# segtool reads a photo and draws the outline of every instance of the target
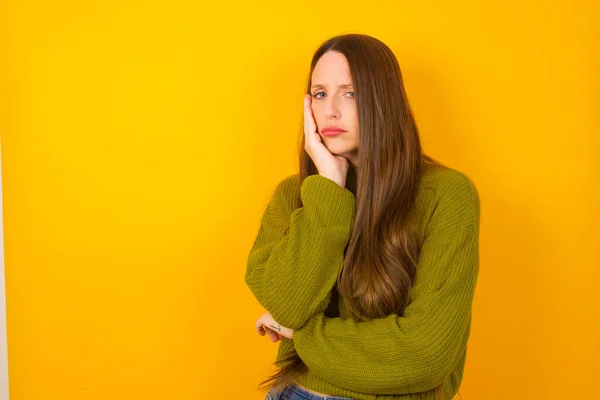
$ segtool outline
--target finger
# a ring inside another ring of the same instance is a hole
[[[310,95],[305,95],[304,106],[304,124],[305,136],[306,134],[311,141],[315,137],[316,131],[316,124],[312,112],[311,103],[311,99]]]
[[[262,317],[255,322],[255,328],[259,335],[264,336],[265,332],[265,330],[262,323]]]
[[[277,333],[272,330],[268,328],[267,327],[267,332],[269,337],[272,342],[276,342],[278,340],[277,335]]]
[[[308,123],[308,132],[309,134],[313,134],[315,138],[320,138],[317,131],[317,124],[315,120],[315,118],[312,112],[312,97],[309,95],[306,96],[307,100],[307,104],[305,108],[306,110],[306,119]]]
[[[310,122],[309,113],[310,105],[308,97],[308,95],[305,95],[304,100],[304,114],[303,118],[304,130],[305,139],[310,142],[311,138],[309,134],[310,130]]]

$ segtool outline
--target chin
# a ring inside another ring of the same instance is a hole
[[[337,155],[342,155],[346,154],[350,152],[351,148],[346,145],[342,143],[334,143],[330,142],[325,145],[326,147],[332,154]]]
[[[325,147],[334,155],[343,155],[347,153],[347,149],[345,147],[339,146],[334,146],[336,145],[330,146],[329,145]]]

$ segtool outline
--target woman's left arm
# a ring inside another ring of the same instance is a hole
[[[395,314],[382,318],[359,322],[352,319],[330,318],[321,313],[313,315],[303,327],[293,330],[293,338],[296,351],[312,373],[334,385],[358,392],[377,394],[401,394],[427,391],[437,387],[452,372],[466,348],[471,325],[471,309],[479,268],[479,200],[474,187],[468,180],[467,194],[456,194],[440,200],[429,226],[431,230],[421,249],[416,279],[410,291],[411,301],[401,317]]]

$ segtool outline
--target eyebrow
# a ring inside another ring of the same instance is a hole
[[[317,88],[323,88],[326,86],[321,84],[320,84],[316,84],[312,86],[311,85],[311,90]],[[343,84],[338,86],[341,88],[351,88],[354,86],[351,84]]]

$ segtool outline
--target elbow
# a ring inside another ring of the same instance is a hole
[[[323,295],[320,293],[311,297],[309,297],[303,292],[288,284],[281,284],[281,282],[276,282],[266,283],[264,277],[252,273],[250,269],[246,272],[245,278],[245,282],[257,300],[264,309],[269,312],[274,320],[283,327],[295,330],[300,328],[316,313],[324,311],[329,301],[329,292]],[[324,302],[321,301],[322,298],[326,298]]]
[[[419,351],[420,357],[426,367],[417,375],[413,377],[415,383],[419,384],[419,391],[423,391],[432,390],[443,384],[448,377],[454,370],[459,362],[464,359],[466,351],[466,339],[459,343],[452,341],[440,341],[423,346]]]
[[[269,295],[274,292],[265,293],[264,298],[265,298],[264,305],[276,322],[286,328],[294,330],[302,328],[313,316],[325,312],[330,301],[331,297],[330,291],[325,290],[321,292],[308,296],[304,293],[291,288],[287,288],[276,293],[286,293],[285,298],[280,294],[276,296]]]
[[[302,320],[303,318],[302,313],[295,309],[286,301],[282,301],[281,295],[281,291],[273,288],[267,289],[262,279],[254,277],[252,273],[248,270],[245,275],[244,282],[262,307],[271,314],[272,318],[279,324],[287,328],[296,329],[303,325]]]
[[[298,329],[304,325],[310,316],[302,308],[298,308],[294,302],[282,302],[280,298],[270,300],[268,295],[266,295],[263,302],[261,303],[266,310],[270,313],[272,318],[280,325],[286,328],[294,330]]]

